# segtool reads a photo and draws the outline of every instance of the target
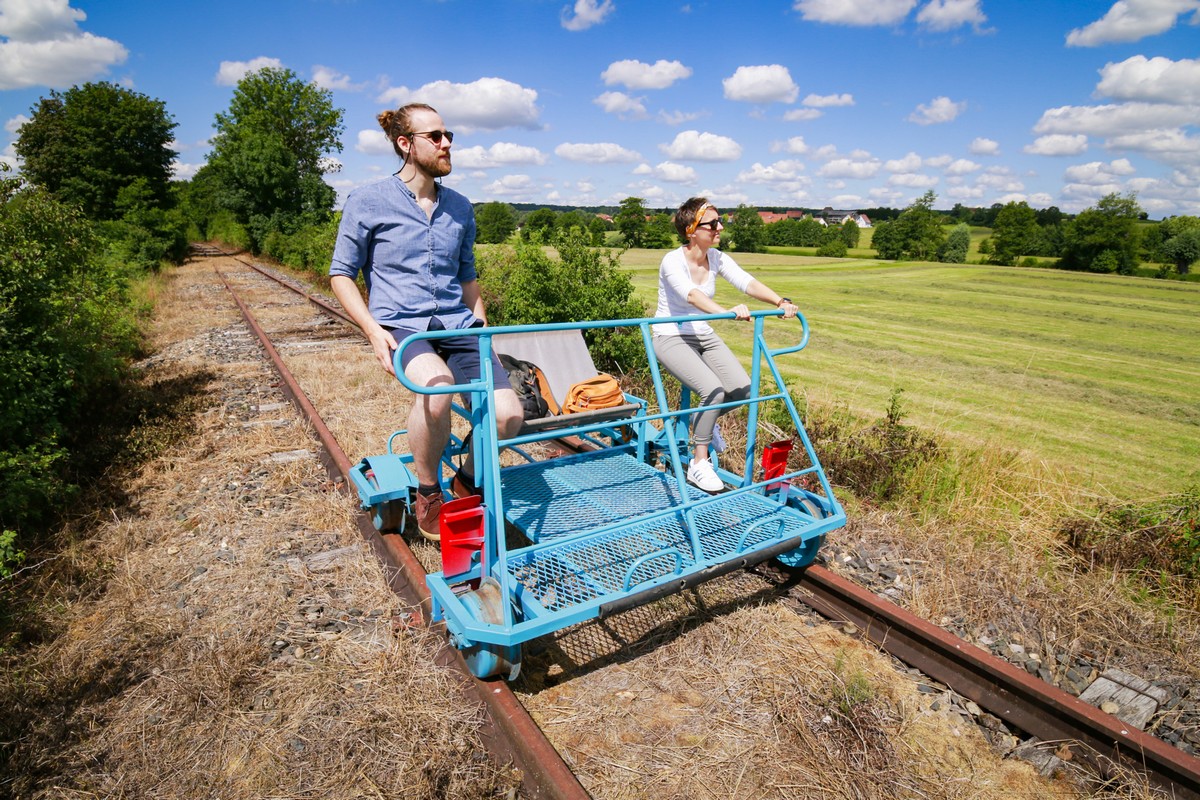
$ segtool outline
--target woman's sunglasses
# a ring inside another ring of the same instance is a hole
[[[695,226],[698,228],[707,228],[711,231],[716,232],[718,228],[723,226],[719,219],[714,219],[707,222],[699,223]]]

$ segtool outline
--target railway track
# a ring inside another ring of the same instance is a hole
[[[1136,771],[1174,797],[1200,798],[1200,760],[1042,681],[820,567],[793,574],[764,566],[756,572],[796,603],[803,603],[832,621],[851,623],[861,634],[892,655],[972,701],[1012,726],[1044,741],[1061,743],[1103,777],[1120,769]],[[488,711],[485,738],[494,758],[522,769],[525,791],[532,797],[588,797],[586,790],[507,684],[497,681],[479,681],[471,677],[458,651],[447,644],[437,653],[437,662],[460,671],[463,696]],[[310,422],[323,447],[323,458],[331,474],[345,487],[353,465],[277,351],[252,310],[222,276],[248,324],[265,349],[281,379],[285,393]],[[365,515],[359,515],[359,529],[388,569],[393,590],[428,618],[430,602],[424,579],[426,568],[400,535],[379,535]],[[341,311],[303,286],[241,257],[240,263],[314,305],[323,313],[352,325]],[[213,247],[195,249],[202,256],[230,256]]]

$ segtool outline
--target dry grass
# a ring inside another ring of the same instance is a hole
[[[975,728],[949,713],[929,708],[934,696],[919,694],[911,680],[871,648],[822,624],[812,626],[780,604],[743,606],[681,632],[636,657],[606,665],[586,677],[542,690],[525,701],[597,798],[884,798],[897,797],[957,798],[1072,797],[1075,791],[1041,780],[1027,764],[1000,760]]]
[[[0,793],[12,797],[244,798],[283,797],[504,797],[516,786],[513,776],[489,762],[478,738],[479,713],[460,700],[453,675],[433,665],[431,634],[393,631],[396,604],[378,565],[350,522],[354,504],[333,490],[314,455],[294,460],[280,454],[315,450],[315,443],[290,408],[252,416],[246,405],[282,401],[278,393],[254,394],[271,379],[257,360],[221,364],[209,389],[213,403],[199,421],[200,433],[128,479],[132,507],[105,513],[39,577],[50,630],[42,643],[10,656],[0,682],[8,762]],[[211,272],[193,266],[176,272],[175,286],[160,295],[157,362],[147,378],[159,380],[202,363],[214,368],[202,340],[227,341],[229,332],[207,330],[195,320],[234,315],[195,314],[196,302],[214,295]]]

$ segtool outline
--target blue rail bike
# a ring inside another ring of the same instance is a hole
[[[441,516],[443,569],[427,576],[434,622],[442,621],[475,676],[517,678],[523,643],[573,625],[626,610],[772,558],[794,568],[811,564],[827,532],[845,525],[845,513],[836,499],[775,361],[804,348],[810,335],[807,320],[771,320],[772,338],[788,337],[789,345],[769,347],[766,322],[782,311],[752,312],[751,390],[748,399],[723,403],[723,407],[747,406],[747,440],[743,460],[725,465],[715,453],[711,459],[726,489],[710,495],[686,482],[692,395],[685,387],[672,405],[650,342],[652,323],[732,319],[732,313],[666,320],[649,318],[424,332],[403,341],[395,355],[396,375],[407,388],[417,394],[455,393],[470,401],[452,408],[470,421],[472,443],[453,434],[441,460],[448,470],[473,446],[476,485],[482,487],[482,499],[448,500]],[[639,330],[653,381],[654,402],[625,393],[622,406],[527,420],[517,436],[499,440],[493,412],[492,350],[534,360],[549,376],[556,395],[576,376],[592,377],[596,371],[583,339],[584,330],[621,327]],[[398,532],[412,508],[417,485],[411,454],[393,452],[399,430],[388,439],[386,454],[365,457],[351,472],[362,504],[380,531]],[[477,382],[429,387],[415,386],[400,370],[400,352],[415,340],[465,334],[478,335],[483,375]],[[761,446],[757,442],[760,410],[769,402],[782,404],[794,430],[786,439]],[[587,443],[580,453],[538,459],[530,455],[533,443],[566,437]],[[786,450],[799,443],[799,468],[788,469]],[[506,529],[523,535],[506,538]]]

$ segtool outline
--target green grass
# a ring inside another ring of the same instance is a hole
[[[789,386],[814,402],[844,406],[867,419],[882,417],[894,389],[902,388],[907,421],[956,441],[1020,452],[1079,487],[1129,498],[1180,491],[1200,480],[1200,310],[1200,286],[1188,283],[1023,268],[827,259],[773,254],[737,254],[738,262],[775,290],[794,299],[806,316],[813,332],[806,350],[780,359]],[[642,298],[653,308],[661,251],[630,250],[622,258]],[[718,329],[733,348],[749,356],[748,328],[724,321]],[[781,345],[790,338],[782,321],[770,320],[771,338]],[[738,293],[721,281],[717,301],[731,306]]]

